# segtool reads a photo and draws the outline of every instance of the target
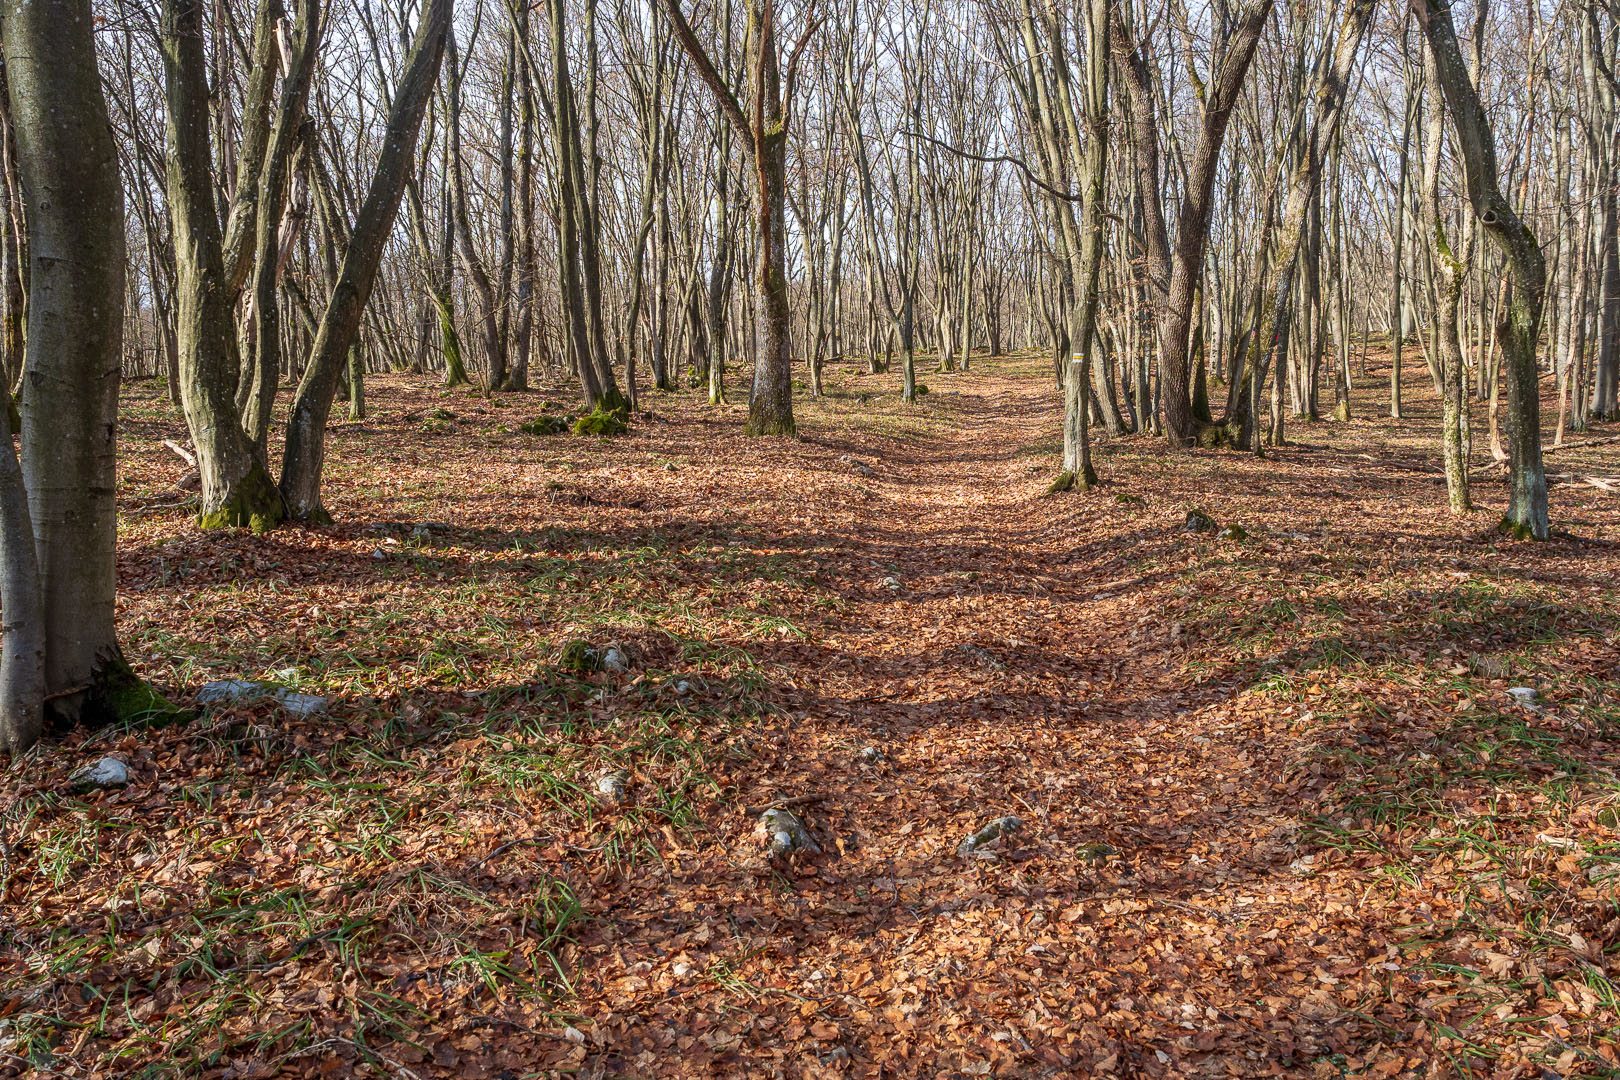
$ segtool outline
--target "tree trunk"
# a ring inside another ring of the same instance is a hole
[[[1542,460],[1536,349],[1545,298],[1545,262],[1534,235],[1499,191],[1494,137],[1458,45],[1449,6],[1441,8],[1439,0],[1409,0],[1427,38],[1466,167],[1467,192],[1474,212],[1509,264],[1513,291],[1496,325],[1507,381],[1510,485],[1509,504],[1505,522],[1517,536],[1545,540],[1549,533],[1547,489]]]
[[[209,95],[202,25],[202,0],[164,0],[162,43],[166,70],[168,162],[167,186],[176,261],[177,344],[183,407],[197,456],[202,485],[202,504],[197,523],[203,528],[245,526],[261,532],[280,520],[284,509],[263,454],[243,428],[235,397],[240,372],[234,310],[237,292],[229,277],[215,200],[213,172],[209,157]]]
[[[21,724],[8,717],[6,740],[12,747],[37,729],[31,699],[38,645],[44,644],[44,703],[56,722],[98,726],[170,709],[129,670],[115,633],[116,441],[125,288],[125,228],[119,160],[98,75],[89,0],[34,0],[3,8],[4,48],[28,231],[30,298],[22,411],[21,481],[27,491],[26,515],[15,499],[19,477],[12,470],[9,419],[1,432],[0,489],[4,489],[5,581],[22,587],[3,596],[6,622],[29,619],[32,591],[14,579],[29,572],[20,530],[31,522],[43,619],[30,631],[8,632],[3,706],[21,709]]]
[[[399,87],[395,93],[378,163],[346,251],[338,280],[324,312],[311,349],[311,357],[290,409],[281,487],[291,518],[319,524],[331,521],[320,500],[325,431],[340,374],[371,293],[384,247],[392,232],[410,169],[421,120],[435,82],[450,22],[451,0],[430,0],[422,15]]]

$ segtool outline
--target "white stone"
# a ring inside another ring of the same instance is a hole
[[[198,703],[204,705],[265,699],[273,700],[289,713],[303,718],[323,713],[329,703],[325,697],[300,693],[270,684],[247,680],[231,679],[212,682],[202,687],[197,694]]]
[[[120,788],[128,785],[130,781],[128,767],[123,761],[110,757],[103,757],[93,764],[80,769],[71,776],[71,783],[77,789],[83,791],[98,789]]]
[[[630,665],[628,656],[618,647],[610,646],[601,653],[599,659],[599,665],[601,669],[621,674],[629,671]]]

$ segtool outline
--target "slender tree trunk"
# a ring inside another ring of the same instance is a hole
[[[1506,524],[1519,536],[1545,540],[1549,533],[1547,489],[1542,460],[1536,345],[1540,335],[1546,283],[1544,258],[1533,234],[1499,190],[1494,136],[1458,46],[1449,6],[1442,7],[1439,0],[1410,0],[1415,15],[1425,31],[1464,160],[1469,200],[1482,226],[1490,235],[1508,263],[1514,288],[1496,326],[1507,378],[1510,491]]]
[[[5,621],[29,620],[35,595],[20,578],[30,570],[23,529],[31,523],[41,619],[29,630],[8,630],[0,707],[6,710],[4,740],[14,751],[39,732],[34,697],[39,646],[43,644],[44,703],[56,722],[97,726],[171,708],[134,675],[121,653],[115,632],[116,440],[125,290],[125,227],[119,159],[98,75],[89,0],[35,0],[0,8],[0,19],[28,231],[30,298],[22,411],[21,481],[27,492],[26,510],[17,500],[19,475],[13,470],[9,418],[0,432],[0,543],[5,544]]]
[[[318,524],[331,521],[320,499],[325,430],[341,371],[371,294],[382,252],[393,229],[410,170],[420,123],[435,82],[450,23],[451,0],[427,0],[392,106],[378,163],[344,257],[338,279],[311,346],[311,357],[291,406],[281,484],[290,517]]]

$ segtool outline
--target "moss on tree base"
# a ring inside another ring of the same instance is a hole
[[[745,428],[745,436],[754,437],[785,436],[791,438],[797,438],[796,423],[790,414],[785,418],[777,417],[751,416]]]
[[[1526,541],[1543,540],[1547,537],[1537,536],[1534,526],[1530,523],[1516,521],[1509,516],[1504,515],[1498,526],[1499,531],[1510,536],[1515,540]]]
[[[66,694],[47,700],[47,714],[50,725],[59,729],[77,726],[95,729],[124,724],[163,725],[189,720],[194,714],[169,701],[136,674],[116,649],[101,665],[91,678],[89,684],[76,692]]]
[[[1240,449],[1241,431],[1237,425],[1222,422],[1199,425],[1195,442],[1199,449]]]
[[[199,513],[196,524],[203,529],[245,527],[259,535],[273,528],[286,517],[286,507],[280,493],[265,467],[256,464],[242,479],[224,505],[214,510]]]
[[[1087,468],[1078,474],[1069,470],[1064,470],[1057,475],[1045,491],[1047,496],[1073,491],[1085,492],[1096,486],[1097,480],[1094,470]]]

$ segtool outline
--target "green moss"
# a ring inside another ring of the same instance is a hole
[[[592,671],[596,665],[595,651],[589,643],[583,640],[575,639],[565,644],[558,657],[557,666],[566,671],[582,674]]]
[[[453,311],[448,302],[440,302],[439,307],[441,342],[446,367],[445,387],[453,387],[471,384],[462,357],[458,333],[455,329]]]
[[[603,395],[597,404],[595,411],[600,411],[613,416],[622,422],[627,421],[631,410],[628,401],[616,387],[610,387]]]
[[[1350,418],[1350,411],[1349,402],[1346,400],[1338,403],[1333,413],[1333,419],[1338,422],[1348,422]]]
[[[1120,493],[1115,496],[1115,501],[1121,505],[1134,506],[1146,506],[1146,499],[1139,495],[1124,493]]]
[[[212,511],[204,511],[198,515],[197,524],[203,529],[246,527],[256,534],[265,533],[280,523],[286,516],[285,504],[278,489],[264,466],[255,464],[238,483],[234,491],[224,505]]]
[[[1202,340],[1200,331],[1199,354],[1195,368],[1195,377],[1192,402],[1192,411],[1194,419],[1202,424],[1209,424],[1213,422],[1209,400],[1205,360],[1202,354]]]
[[[1517,522],[1505,514],[1498,526],[1499,531],[1510,536],[1516,540],[1526,541],[1537,539],[1532,526],[1528,523]]]
[[[1097,484],[1097,478],[1094,471],[1088,468],[1078,475],[1070,470],[1064,470],[1057,475],[1046,490],[1045,495],[1053,495],[1071,491],[1088,491]]]
[[[784,418],[768,418],[751,416],[744,433],[750,437],[773,436],[797,437],[796,423],[791,416]]]
[[[122,655],[115,647],[92,676],[89,684],[82,693],[57,698],[48,703],[49,720],[55,727],[78,726],[96,729],[122,724],[163,725],[190,720],[194,714],[173,704],[136,675]]]
[[[519,425],[519,431],[525,434],[540,436],[548,436],[566,433],[574,422],[575,418],[570,415],[542,415],[531,421]]]
[[[573,430],[576,435],[594,435],[608,437],[624,434],[628,429],[624,419],[620,414],[598,405],[593,411],[578,418],[573,422]]]
[[[1234,425],[1212,423],[1199,425],[1196,442],[1199,448],[1207,449],[1238,448],[1239,433]]]
[[[915,384],[914,392],[915,396],[924,396],[930,392],[930,388],[926,384],[920,383]]]

